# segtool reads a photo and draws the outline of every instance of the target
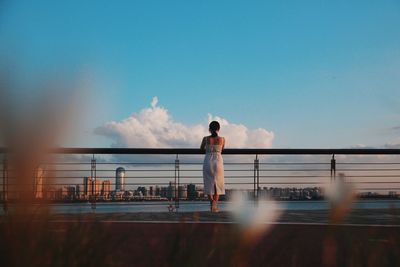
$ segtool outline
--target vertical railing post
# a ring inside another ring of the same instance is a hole
[[[93,156],[91,162],[91,178],[90,176],[91,183],[90,181],[91,187],[91,205],[92,211],[95,211],[96,207],[96,193],[97,195],[96,188],[96,183],[97,179],[96,170],[96,160],[93,153]]]
[[[259,174],[260,169],[259,166],[259,162],[258,155],[256,155],[256,166],[257,174],[256,172],[257,180],[257,201],[259,200],[260,190]]]
[[[38,177],[40,165],[38,165],[38,166],[34,168],[33,180],[32,187],[32,199],[35,200],[36,200],[37,189],[37,185],[39,177]]]
[[[180,168],[178,154],[176,155],[175,164],[175,185],[174,183],[175,188],[175,192],[174,196],[175,200],[175,207],[176,211],[178,211],[179,205],[179,191],[178,193],[180,182]]]
[[[332,156],[331,163],[331,183],[335,181],[336,179],[336,161],[334,153]]]
[[[6,215],[8,211],[8,174],[8,163],[6,157],[7,156],[4,156],[3,163],[3,209],[5,213]]]
[[[258,201],[259,195],[259,161],[258,156],[256,153],[256,157],[254,161],[254,176],[253,183],[254,197],[254,201]]]

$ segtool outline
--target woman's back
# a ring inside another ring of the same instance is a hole
[[[224,147],[224,138],[222,137],[216,136],[218,137],[213,137],[209,136],[211,137],[205,137],[206,141],[205,142],[205,149],[207,154],[212,153],[221,153]]]

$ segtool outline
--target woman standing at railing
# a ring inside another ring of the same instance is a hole
[[[216,121],[212,121],[209,125],[209,130],[211,135],[203,138],[200,148],[206,152],[203,165],[204,194],[208,195],[210,200],[210,204],[211,212],[218,212],[217,204],[218,204],[219,195],[225,194],[224,179],[224,174],[223,159],[221,153],[225,145],[225,141],[224,137],[217,136],[220,129],[220,124]]]

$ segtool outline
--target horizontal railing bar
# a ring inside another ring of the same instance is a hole
[[[41,163],[38,165],[89,165],[91,164],[90,160],[89,162],[58,162],[60,163],[54,162],[47,162]]]
[[[390,162],[386,163],[380,162],[341,162],[337,160],[336,165],[400,165],[400,163]]]
[[[383,190],[387,191],[386,190],[392,191],[393,190],[400,190],[400,186],[399,188],[394,187],[396,188],[392,188],[393,187],[389,188],[353,188],[356,190],[375,190],[379,191]]]
[[[302,175],[261,175],[258,177],[263,178],[329,178],[332,176],[322,175],[310,175],[306,176]],[[151,179],[149,178],[156,179],[172,179],[176,177],[174,176],[161,176],[163,177],[157,176],[126,176],[123,178],[128,179],[141,179],[146,178]],[[71,179],[82,179],[85,177],[79,176],[46,176],[43,178],[58,179],[62,179],[66,178]],[[252,178],[255,176],[251,175],[237,175],[233,176],[225,176],[226,179],[237,177],[238,178]],[[187,175],[180,178],[182,179],[197,178],[201,178],[204,176],[198,175]],[[96,179],[115,179],[115,177],[105,176],[101,176],[103,177],[96,177]],[[348,177],[367,177],[365,176],[345,176]],[[16,177],[7,177],[10,179],[16,179]],[[394,177],[398,177],[399,176],[392,176]],[[381,176],[376,176],[379,177]]]
[[[174,171],[174,168],[172,168],[167,170],[163,169],[157,170],[159,169],[154,169],[142,170],[144,169],[138,170],[133,170],[125,169],[125,173],[130,172],[136,172],[134,171],[142,172],[146,172],[144,171],[151,172],[164,172],[168,171],[169,172]],[[43,171],[54,172],[89,172],[91,171],[89,167],[88,169],[77,170],[61,169],[56,169],[50,170],[52,169],[47,170],[43,170]],[[116,170],[114,169],[104,170],[100,170],[96,169],[96,172],[114,172],[114,174]]]
[[[273,170],[269,169],[260,169],[260,171],[271,172],[326,172],[330,171],[330,169],[326,169],[322,170],[318,169],[313,170],[309,169],[305,170],[295,169],[292,170],[288,169]],[[169,172],[174,171],[173,167],[172,169],[147,169],[133,170],[125,169],[125,173],[142,172]],[[91,170],[89,169],[79,170],[57,169],[55,170],[44,170],[42,171],[55,172],[88,172]],[[250,172],[254,170],[255,169],[226,169],[223,171],[228,172]],[[182,169],[181,167],[180,171],[183,172],[202,172],[202,169]],[[109,170],[96,170],[96,172],[115,172],[115,170],[111,169]],[[11,174],[14,171],[10,171]]]
[[[325,183],[321,182],[297,182],[299,183],[293,182],[263,182],[265,183],[260,182],[259,184],[328,184],[328,182]]]
[[[254,149],[244,148],[238,149],[233,148],[229,149],[224,149],[222,154],[243,155],[252,155],[256,154],[261,155],[280,155],[284,154],[289,155],[296,155],[303,154],[310,155],[314,154],[319,155],[358,155],[362,154],[366,155],[387,154],[387,155],[400,154],[400,149],[365,148],[332,149],[280,149],[276,148],[268,149]],[[58,154],[205,154],[204,150],[192,148],[56,148],[49,150],[49,153]],[[13,152],[6,148],[0,148],[0,153],[4,153]]]
[[[382,182],[376,181],[347,181],[346,184],[400,184],[400,181],[386,181]],[[294,184],[301,184],[304,182],[283,182],[273,181],[271,182],[266,182],[263,184],[270,184],[268,183],[275,184],[285,183]],[[52,183],[50,186],[62,185],[67,186],[75,186],[75,184],[67,183]],[[163,183],[161,182],[155,182],[150,184],[162,185],[169,185],[168,181]],[[125,183],[125,185],[140,185],[142,184],[145,185],[150,183]],[[182,185],[195,184],[201,184],[203,183],[189,182],[184,182],[180,184]],[[320,183],[321,182],[313,181],[315,182],[311,181],[307,182],[312,184],[316,183]],[[115,186],[116,184],[111,182],[110,186]],[[16,184],[8,184],[11,186],[18,185]],[[250,182],[246,183],[243,184],[254,184]],[[27,184],[30,185],[34,185],[32,184]]]
[[[304,162],[283,162],[279,163],[263,162],[259,162],[259,165],[330,165],[330,163],[329,162],[325,163],[320,163]]]
[[[306,177],[300,176],[259,176],[260,179],[265,179],[269,180],[278,179],[303,179]],[[175,177],[163,177],[149,176],[143,177],[124,177],[130,179],[149,179],[168,180],[172,181]],[[233,179],[248,179],[254,177],[250,175],[244,176],[226,176],[225,178],[226,180]],[[180,178],[185,181],[189,179],[202,179],[202,176],[185,176]],[[379,176],[367,176],[369,177],[361,176],[346,176],[346,178],[382,178]],[[328,176],[312,176],[306,178],[315,179],[328,179],[332,177]],[[82,179],[82,177],[54,177],[51,179]],[[97,178],[101,183],[104,179],[107,180],[112,180],[116,177],[99,177]],[[384,183],[393,183],[397,181],[378,181]],[[388,176],[391,178],[399,178],[396,176]],[[15,180],[15,177],[8,180],[11,181]],[[354,180],[358,182],[363,182],[358,180]],[[50,182],[49,185],[54,184]],[[7,184],[11,184],[10,182]]]
[[[119,162],[121,163],[115,162],[98,162],[97,160],[96,164],[99,165],[174,165],[174,162],[141,162]],[[330,165],[330,163],[323,163],[301,162],[287,162],[279,163],[263,162],[259,162],[259,165]],[[48,163],[40,163],[40,165],[90,165],[92,162],[50,162]],[[349,163],[337,162],[337,165],[346,164],[355,164],[353,165],[362,164],[377,164],[386,165],[384,164],[393,165],[400,165],[400,163],[376,163],[378,162],[372,163]],[[252,162],[246,163],[242,162],[224,162],[224,165],[250,165],[255,164]],[[180,161],[180,164],[185,165],[201,165],[204,163],[198,162],[184,162]]]
[[[400,181],[388,181],[390,182],[386,181],[382,182],[378,181],[347,181],[344,183],[353,184],[395,184],[400,183]]]
[[[138,163],[139,162],[133,163],[124,163],[102,162],[98,162],[97,160],[96,164],[99,165],[173,165],[176,163],[172,162],[161,162],[163,163],[157,162],[145,162],[147,163],[142,162]],[[54,162],[42,163],[39,165],[89,165],[92,163],[89,161],[85,161],[87,162]]]
[[[304,177],[302,176],[264,176],[260,175],[259,177],[261,178],[270,179],[278,179],[282,178],[293,179],[304,179]],[[308,176],[308,178],[313,179],[324,179],[331,178],[331,176]],[[251,177],[253,177],[252,175]]]
[[[252,165],[255,163],[253,162],[227,162],[227,161],[225,158],[224,165]],[[193,162],[185,162],[181,160],[180,161],[180,165],[203,165],[203,162],[191,163]],[[202,158],[201,161],[203,160]]]
[[[172,180],[176,177],[172,176],[166,176],[162,177],[156,176],[131,176],[129,177],[125,176],[125,179],[170,179]],[[82,179],[85,177],[78,177],[74,176],[70,177],[71,176],[64,177],[66,176],[62,176],[58,177],[46,177],[44,178],[57,179]],[[248,176],[242,175],[244,176],[225,176],[226,179],[237,178],[253,178],[253,176],[251,175],[246,175]],[[190,179],[203,178],[203,176],[187,176],[183,177],[180,177],[180,179]],[[107,177],[101,176],[103,177],[96,177],[96,179],[115,179],[115,177]],[[8,179],[13,180],[16,178],[12,177],[14,178],[10,178]]]
[[[362,190],[399,190],[400,188],[400,187],[383,187],[379,188],[365,187],[357,187],[352,189],[357,191]],[[265,188],[260,188],[261,191],[268,189],[268,190],[272,188],[289,189],[293,187],[263,187]],[[7,192],[14,193],[26,193],[30,191],[15,190],[11,190]],[[296,185],[298,184],[288,183],[262,183],[266,185],[271,184],[281,184]],[[302,189],[313,188],[317,186],[313,186],[311,187],[295,187],[298,189]],[[47,190],[46,193],[51,193],[59,191],[60,190]],[[232,189],[241,191],[239,190],[250,191],[248,192],[254,191],[251,189]],[[105,195],[101,195],[101,191],[97,197],[100,197]],[[318,184],[314,184],[317,185],[323,185],[326,183],[320,183]],[[187,192],[187,190],[183,190],[180,192]],[[195,184],[198,185],[202,185],[199,183]]]
[[[286,172],[290,173],[291,172],[328,172],[331,170],[297,170],[299,169],[293,170],[287,170],[289,169],[281,170],[276,170],[260,169],[260,172],[266,172],[270,173],[275,172],[280,172],[278,173]],[[370,169],[372,170],[336,170],[339,172],[381,172],[398,171],[396,170],[376,170]],[[126,173],[142,172],[151,172],[155,173],[160,172],[171,172],[175,170],[173,169],[169,170],[125,170]],[[90,172],[90,170],[52,170],[50,171],[55,173],[68,172]],[[250,172],[254,170],[252,169],[244,169],[234,170],[224,169],[225,173],[232,172]],[[181,172],[202,172],[202,170],[201,169],[191,170],[180,169]],[[100,173],[107,172],[115,172],[115,170],[96,170],[96,172]],[[76,177],[77,178],[81,178],[85,177],[85,175],[84,175]],[[14,174],[11,170],[9,173],[10,176]],[[379,175],[379,177],[386,177],[388,176],[383,176]],[[44,177],[50,177],[46,175],[45,175]],[[396,176],[400,176],[400,174]],[[346,175],[346,177],[350,177],[348,176]],[[124,177],[128,177],[130,176],[126,176]],[[306,176],[309,177],[311,176]]]
[[[344,169],[336,168],[336,171],[400,171],[400,169],[381,169],[383,168],[377,169]]]
[[[365,177],[363,178],[376,178],[387,177],[400,178],[400,175],[345,175],[345,178],[349,178],[353,177],[353,178],[357,177],[361,178]]]
[[[300,172],[315,172],[319,171],[323,172],[330,171],[330,169],[260,169],[260,171],[273,172],[295,172],[293,171]]]
[[[322,175],[321,177],[320,175],[306,176],[284,175],[286,176],[280,175],[261,175],[258,177],[263,178],[315,178],[330,178],[330,176]],[[171,179],[176,178],[173,176],[162,176],[164,177],[156,176],[125,176],[125,179]],[[79,176],[59,176],[49,177],[47,176],[43,178],[58,179],[82,179],[85,177]],[[225,176],[226,179],[235,178],[254,178],[254,176],[252,175],[242,175],[238,176],[234,175],[236,176]],[[202,178],[204,177],[200,175],[194,175],[192,176],[187,176],[181,177],[181,179]],[[96,177],[96,179],[115,179],[115,177],[103,176],[101,177]],[[365,177],[363,176],[345,176],[348,177]],[[7,177],[11,180],[16,178],[14,177]]]
[[[282,176],[266,175],[261,175],[258,177],[262,178],[275,179],[285,178],[298,179],[302,179],[305,177],[303,176],[289,176],[291,175],[286,176]],[[307,176],[307,178],[314,179],[318,179],[331,178],[331,176],[323,175],[321,176],[315,175],[313,176]],[[252,177],[254,176],[249,176]]]
[[[99,165],[175,165],[175,162],[98,162],[97,160],[96,164]],[[89,162],[55,162],[41,163],[38,165],[89,165],[91,164],[90,160]],[[224,165],[252,165],[255,163],[251,162],[224,162]],[[181,159],[180,164],[183,165],[201,165],[204,163],[194,162],[183,162]],[[325,163],[321,163],[326,165],[328,165]]]

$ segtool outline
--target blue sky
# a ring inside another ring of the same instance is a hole
[[[90,72],[93,78],[93,102],[95,110],[78,134],[76,145],[98,146],[109,145],[110,141],[94,135],[92,130],[110,121],[120,121],[149,106],[153,96],[157,96],[160,105],[166,108],[175,121],[189,126],[206,122],[208,113],[222,117],[233,123],[246,125],[249,129],[263,128],[274,133],[273,147],[346,147],[361,144],[369,146],[382,146],[388,143],[399,143],[400,130],[391,129],[400,125],[400,2],[390,1],[313,1],[205,1],[63,1],[2,1],[0,15],[0,55],[4,60],[17,65],[17,76],[28,85],[39,78],[48,78],[56,69],[75,74]]]

